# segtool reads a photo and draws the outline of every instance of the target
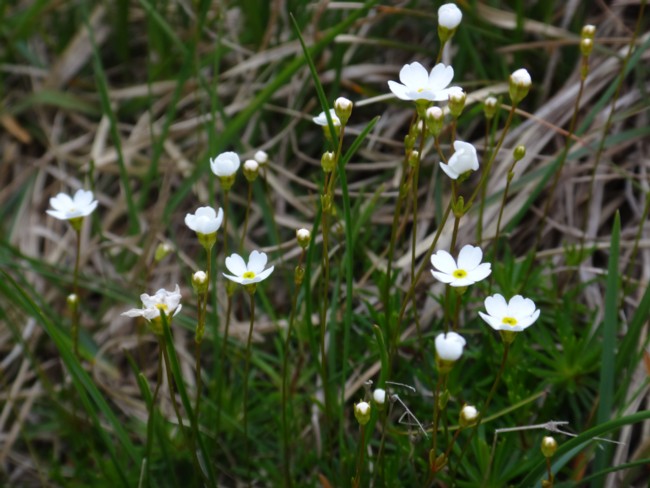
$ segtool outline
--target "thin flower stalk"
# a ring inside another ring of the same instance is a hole
[[[148,406],[147,437],[146,442],[147,478],[152,480],[151,473],[151,455],[154,436],[155,408],[158,395],[162,382],[162,362],[163,364],[162,348],[159,348],[157,364],[157,378],[155,387],[151,402]]]
[[[352,482],[353,488],[359,488],[361,485],[361,475],[363,467],[364,461],[365,447],[366,425],[360,425],[360,435],[359,444],[357,452],[357,459],[356,463],[355,476]]]
[[[250,442],[248,434],[248,401],[249,379],[252,345],[253,330],[255,319],[255,307],[254,292],[249,292],[250,300],[250,320],[245,359],[244,381],[243,402],[243,423],[245,443],[245,455],[244,459],[250,459]],[[248,464],[248,468],[250,471],[250,464]]]
[[[250,213],[250,209],[252,202],[253,183],[250,181],[248,181],[247,200],[247,204],[246,204],[244,221],[242,229],[240,244],[240,249],[243,249],[245,239],[247,231]]]
[[[72,324],[71,331],[73,339],[73,347],[74,353],[77,358],[80,358],[79,349],[79,325],[80,319],[78,282],[81,250],[81,230],[75,228],[76,240],[76,250],[75,263],[73,275],[73,294],[75,298],[74,303],[72,306]]]
[[[215,425],[215,430],[217,437],[220,431],[220,424],[223,405],[223,386],[227,380],[226,375],[226,365],[228,344],[229,332],[231,317],[233,299],[232,298],[232,293],[228,293],[226,309],[226,319],[224,330],[223,341],[221,349],[219,364],[219,372],[220,370],[219,380],[217,384],[217,415]],[[229,286],[230,282],[226,284]]]

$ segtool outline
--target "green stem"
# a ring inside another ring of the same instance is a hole
[[[217,384],[217,397],[218,401],[217,410],[217,416],[215,426],[216,437],[218,436],[220,431],[220,426],[221,414],[223,406],[223,386],[226,381],[226,369],[225,369],[227,357],[227,350],[232,303],[232,295],[228,295],[226,313],[226,322],[224,332],[223,342],[220,357],[219,366],[221,374]]]
[[[81,238],[81,233],[80,229],[75,229],[76,237],[76,251],[75,264],[73,276],[73,293],[76,297],[76,301],[73,308],[71,333],[73,338],[73,348],[75,356],[79,359],[80,358],[79,351],[79,329],[80,313],[78,283],[80,260]]]
[[[244,243],[248,225],[250,210],[252,199],[252,194],[253,184],[249,180],[248,185],[248,189],[247,202],[243,227],[241,239],[240,244],[240,249],[243,249]]]
[[[224,251],[224,256],[228,257],[228,226],[229,204],[229,191],[225,189],[224,194],[224,202],[223,206],[224,212],[223,227],[224,243],[223,247]]]
[[[361,478],[361,473],[364,459],[365,449],[365,425],[360,425],[360,440],[357,458],[356,469],[356,474],[352,484],[353,488],[357,488],[360,486]]]
[[[247,344],[245,362],[244,381],[243,404],[243,422],[245,442],[245,455],[244,459],[249,460],[250,458],[250,443],[248,433],[248,398],[249,376],[251,356],[253,329],[255,318],[255,307],[254,292],[249,292],[250,298],[250,323]],[[250,474],[250,463],[248,463],[248,469]],[[250,475],[249,477],[248,476],[250,485]]]
[[[151,456],[154,434],[155,410],[155,405],[162,381],[162,363],[163,357],[162,352],[162,348],[159,348],[157,371],[157,380],[156,384],[149,408],[147,427],[146,454],[147,466],[146,465],[148,486],[151,486]]]

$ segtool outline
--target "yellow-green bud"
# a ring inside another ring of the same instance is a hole
[[[364,426],[369,422],[371,415],[371,407],[369,403],[363,401],[354,405],[354,413],[356,418],[360,425]]]
[[[404,143],[406,154],[409,154],[411,150],[413,150],[416,141],[416,137],[412,135],[408,134],[409,135],[406,135],[404,139]]]
[[[443,44],[451,39],[462,19],[462,13],[456,5],[452,3],[448,3],[441,6],[438,11],[438,34],[440,39]]]
[[[483,106],[485,117],[489,120],[493,118],[496,113],[498,106],[498,99],[493,96],[488,96],[484,101],[484,106]]]
[[[523,145],[520,145],[516,146],[513,152],[513,156],[516,161],[518,161],[524,158],[526,154],[526,147]]]
[[[304,267],[302,265],[298,265],[295,269],[294,276],[294,282],[296,286],[300,286],[302,283],[304,279],[305,271]]]
[[[543,454],[547,459],[553,456],[557,450],[558,446],[557,441],[553,437],[549,436],[545,436],[542,440],[541,445],[541,450]]]
[[[321,158],[321,165],[324,172],[327,173],[332,172],[334,169],[336,164],[334,152],[330,152],[328,151],[323,154]]]
[[[254,158],[259,164],[259,165],[263,165],[267,163],[269,159],[268,155],[265,151],[261,150],[259,150],[255,153]]]
[[[417,167],[420,158],[419,153],[417,150],[412,150],[409,154],[408,158],[408,162],[411,167],[413,168]]]
[[[450,397],[449,389],[445,389],[439,394],[438,399],[438,406],[439,410],[444,410],[446,407]]]
[[[309,246],[311,237],[311,232],[307,229],[305,228],[301,228],[296,231],[296,238],[300,247],[304,249],[305,249]]]
[[[435,138],[441,133],[444,123],[444,114],[440,107],[434,106],[428,108],[425,115],[425,120],[429,131]]]
[[[465,105],[466,99],[466,95],[464,91],[450,93],[448,106],[451,114],[454,118],[458,118],[461,115]]]
[[[581,33],[581,38],[584,39],[591,39],[593,40],[595,36],[596,28],[594,25],[588,24],[583,26]]]
[[[459,419],[459,424],[461,428],[467,428],[475,425],[478,420],[479,414],[478,410],[473,406],[465,404],[460,412]]]
[[[169,244],[165,243],[160,243],[156,248],[155,252],[154,257],[155,262],[159,262],[163,259],[173,251],[173,249]]]
[[[67,305],[70,311],[74,313],[76,310],[78,306],[79,300],[78,295],[72,293],[68,295],[66,299]]]
[[[208,276],[206,272],[202,271],[196,271],[192,276],[192,284],[193,288],[197,294],[201,295],[207,293],[209,285]]]
[[[346,125],[347,122],[351,114],[353,107],[353,103],[348,99],[344,97],[340,97],[335,100],[334,106],[335,112],[339,119],[340,119],[341,125]]]
[[[509,88],[510,98],[515,105],[525,98],[528,93],[532,83],[531,77],[527,70],[522,68],[517,70],[510,75]]]
[[[249,182],[253,182],[258,177],[259,171],[259,164],[256,160],[251,159],[244,161],[243,168],[243,172],[245,177]]]
[[[585,57],[589,57],[593,49],[593,40],[590,38],[582,38],[580,44],[580,48],[581,54]]]

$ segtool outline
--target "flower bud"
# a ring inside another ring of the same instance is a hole
[[[351,114],[353,107],[353,103],[348,99],[344,97],[340,97],[335,100],[334,106],[335,112],[339,119],[340,119],[341,125],[346,125],[347,122]]]
[[[406,153],[408,154],[414,148],[416,141],[416,137],[409,134],[407,134],[404,139],[404,144]]]
[[[595,36],[596,28],[594,25],[588,24],[583,26],[581,33],[581,38],[584,39],[591,39],[593,40]]]
[[[335,158],[335,153],[327,151],[323,154],[321,158],[321,165],[324,172],[328,173],[332,172],[334,168],[336,163]]]
[[[427,109],[425,116],[425,120],[429,131],[435,138],[441,133],[443,127],[444,119],[444,115],[442,110],[438,106],[434,106]]]
[[[72,293],[68,295],[66,299],[67,305],[70,311],[74,313],[76,310],[78,306],[79,300],[78,295]]]
[[[557,441],[553,437],[549,436],[545,436],[542,440],[541,445],[541,450],[543,454],[547,459],[553,456],[557,450],[558,446]]]
[[[493,96],[488,96],[484,101],[484,106],[483,106],[485,117],[489,120],[493,118],[496,112],[498,106],[498,102],[497,98]]]
[[[458,91],[450,94],[449,99],[449,103],[448,107],[451,114],[454,118],[458,118],[461,115],[465,105],[466,99],[466,95],[464,91]]]
[[[265,151],[261,150],[258,150],[254,155],[253,159],[259,163],[259,165],[263,165],[267,163],[269,159],[268,155]]]
[[[298,243],[301,248],[306,249],[309,245],[311,237],[311,233],[309,230],[305,228],[301,228],[296,231],[296,236]]]
[[[248,181],[252,183],[257,177],[259,173],[259,163],[253,159],[249,159],[244,162],[243,167],[243,172],[245,177]]]
[[[160,243],[156,248],[154,255],[154,260],[155,262],[159,262],[163,259],[173,251],[173,249],[169,244],[165,243]]]
[[[514,105],[517,104],[526,97],[532,84],[532,81],[530,75],[527,70],[522,68],[517,70],[510,75],[509,88],[510,97]]]
[[[378,388],[373,391],[373,400],[380,410],[381,409],[385,406],[386,400],[387,395],[385,390],[380,388]]]
[[[438,335],[435,340],[436,356],[436,365],[441,373],[448,373],[452,368],[455,362],[461,357],[466,341],[462,336],[454,332],[449,332],[445,334],[443,333]]]
[[[416,168],[418,164],[420,159],[419,152],[416,150],[411,150],[408,156],[408,163],[412,168]]]
[[[354,413],[357,420],[361,426],[365,425],[369,422],[371,414],[371,407],[369,403],[363,401],[354,405]]]
[[[303,282],[305,273],[305,269],[302,265],[298,265],[295,269],[294,274],[294,282],[296,286],[300,286]]]
[[[440,39],[443,44],[453,37],[456,30],[462,19],[462,13],[456,5],[452,3],[448,3],[441,6],[438,11],[438,34]]]
[[[473,406],[465,404],[460,412],[459,419],[459,425],[463,428],[467,428],[475,425],[478,420],[479,413],[477,409]]]
[[[513,156],[516,161],[518,161],[524,158],[526,154],[526,147],[523,145],[520,145],[516,146],[513,152]]]
[[[580,42],[580,48],[581,54],[585,57],[589,57],[593,49],[593,40],[590,38],[583,38]]]
[[[209,284],[208,277],[207,273],[203,271],[196,271],[192,276],[192,285],[195,292],[200,295],[207,293]]]

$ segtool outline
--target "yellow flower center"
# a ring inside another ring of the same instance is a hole
[[[255,277],[255,273],[251,271],[246,271],[242,276],[243,278],[248,279],[252,279]]]
[[[502,323],[506,325],[513,326],[513,327],[517,325],[518,322],[516,318],[510,317],[505,317],[502,319]]]
[[[420,88],[416,91],[419,93],[421,93],[425,90],[424,88]]]
[[[467,276],[467,272],[465,270],[461,269],[456,269],[452,274],[453,277],[457,279],[461,279],[466,277]]]
[[[164,312],[167,312],[168,308],[166,304],[164,303],[158,303],[154,306],[158,309]]]

